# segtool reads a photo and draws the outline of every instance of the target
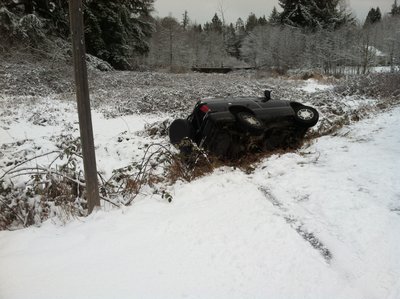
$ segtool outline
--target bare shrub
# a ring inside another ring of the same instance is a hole
[[[340,84],[335,88],[335,91],[343,95],[362,95],[377,98],[381,98],[400,97],[400,72],[396,72],[394,73],[379,73],[369,74],[365,76],[360,76],[352,77],[346,80]]]

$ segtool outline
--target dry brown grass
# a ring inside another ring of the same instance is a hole
[[[173,156],[169,164],[165,170],[168,183],[172,184],[179,180],[183,180],[189,182],[195,179],[203,176],[210,173],[215,169],[223,165],[222,161],[213,156],[208,155],[203,152],[194,151],[190,156],[186,156],[179,154]]]
[[[178,154],[172,157],[171,162],[165,169],[166,176],[166,180],[169,184],[173,184],[177,181],[181,180],[189,182],[209,174],[219,167],[227,166],[232,168],[239,169],[247,174],[252,173],[263,160],[273,155],[282,155],[296,151],[300,147],[311,142],[312,138],[307,136],[300,142],[290,147],[282,148],[278,148],[274,150],[254,152],[248,152],[235,159],[223,159],[210,154],[196,152],[189,156],[185,156]]]

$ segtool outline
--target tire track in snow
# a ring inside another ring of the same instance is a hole
[[[258,186],[258,190],[262,192],[266,199],[271,202],[271,204],[279,210],[279,215],[284,218],[287,224],[292,228],[307,242],[316,250],[321,254],[325,261],[329,264],[333,257],[331,252],[314,233],[307,230],[304,223],[291,214],[290,214],[288,209],[273,195],[269,189],[263,186]]]

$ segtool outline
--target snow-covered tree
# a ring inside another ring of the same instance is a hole
[[[125,69],[129,67],[128,59],[133,56],[145,54],[149,51],[148,40],[152,31],[152,19],[150,14],[153,9],[154,0],[89,0],[84,2],[85,35],[87,52],[110,62],[115,67],[121,69]],[[32,14],[39,18],[43,21],[48,34],[55,34],[63,38],[67,38],[69,34],[68,0],[3,0],[5,6],[19,14]]]
[[[291,68],[295,68],[300,66],[302,59],[304,44],[303,40],[304,40],[303,34],[297,29],[266,25],[268,26],[258,26],[245,37],[241,49],[241,55],[244,60],[256,68],[262,67],[273,68],[285,71]]]
[[[257,28],[250,32],[243,42],[241,49],[241,55],[245,61],[252,65],[253,67],[257,68],[265,64],[269,60],[265,56],[267,55],[268,51],[269,44],[266,44],[268,35],[268,32],[261,27],[257,27]]]
[[[146,54],[149,50],[148,40],[152,32],[152,20],[150,16],[152,9],[153,0],[116,0],[112,1],[106,0],[98,0],[94,1],[87,1],[85,9],[85,20],[87,27],[85,35],[88,53],[95,55],[109,62],[117,69],[125,69],[129,68],[128,57],[136,55],[141,55]]]
[[[241,40],[240,35],[237,34],[234,26],[232,23],[226,28],[225,33],[225,42],[226,50],[229,55],[238,59],[240,59],[240,52]]]
[[[378,25],[377,44],[383,52],[383,55],[386,57],[387,63],[391,68],[392,72],[396,71],[400,71],[400,30],[399,32],[400,24],[400,18],[396,17],[387,17],[382,20]]]
[[[179,24],[178,20],[172,17],[166,17],[161,19],[156,20],[156,28],[154,33],[150,42],[151,48],[148,58],[149,63],[153,66],[160,67],[170,67],[171,69],[175,67],[188,67],[192,62],[192,50],[188,44],[189,32],[183,28],[183,25]]]
[[[323,1],[307,0],[279,0],[279,3],[283,10],[280,15],[280,19],[281,23],[294,27],[306,28],[311,30],[328,29],[335,29],[348,22],[351,21],[351,16],[339,5],[341,0],[327,0]]]

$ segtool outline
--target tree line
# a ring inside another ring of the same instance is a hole
[[[379,7],[371,9],[364,23],[360,25],[339,0],[325,1],[297,0],[280,0],[281,12],[275,7],[268,17],[258,17],[252,12],[244,22],[240,17],[235,23],[226,24],[221,13],[216,13],[209,22],[202,25],[191,23],[185,11],[181,21],[171,17],[159,18],[155,20],[156,27],[150,43],[150,50],[145,63],[155,67],[169,67],[173,68],[197,66],[208,67],[235,66],[247,66],[274,69],[280,72],[285,72],[290,69],[319,69],[330,74],[342,74],[346,72],[366,73],[371,66],[382,65],[391,66],[394,71],[400,63],[400,33],[398,29],[400,24],[400,7],[395,0],[389,15],[383,17]]]
[[[290,69],[318,68],[328,73],[343,73],[350,67],[355,71],[363,73],[368,71],[369,67],[376,65],[391,65],[393,70],[400,62],[400,40],[399,31],[400,7],[395,0],[390,13],[383,17],[379,7],[372,8],[363,24],[358,24],[341,0],[316,1],[312,0],[279,0],[279,10],[275,7],[268,16],[257,17],[253,12],[244,20],[240,18],[234,23],[226,23],[222,9],[213,15],[209,22],[198,24],[191,22],[188,12],[184,11],[180,20],[172,17],[156,18],[151,17],[154,0],[85,0],[84,5],[85,35],[88,52],[111,63],[116,69],[130,69],[141,66],[157,68],[189,68],[195,66],[211,67],[232,66],[249,66],[257,68],[271,68],[284,72]],[[57,35],[67,39],[69,34],[68,23],[68,0],[0,0],[0,34],[11,36],[17,38],[23,23],[25,27],[33,26],[35,30],[24,29],[24,33],[43,31],[47,34]]]

